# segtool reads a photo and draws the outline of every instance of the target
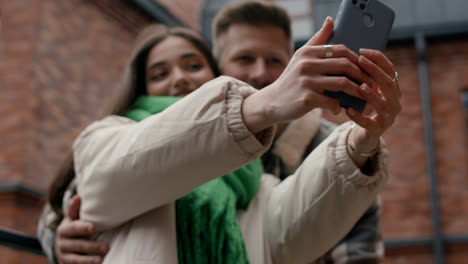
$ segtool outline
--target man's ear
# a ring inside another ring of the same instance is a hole
[[[222,47],[224,47],[225,34],[226,34],[225,32],[216,37],[213,37],[212,42],[212,53],[218,65],[218,67],[220,66],[219,63],[221,58],[220,57],[223,51],[222,52]]]
[[[307,45],[315,46],[316,45],[325,45],[328,40],[333,32],[333,27],[334,25],[333,20],[329,15],[325,20],[320,30],[312,36],[306,44]]]

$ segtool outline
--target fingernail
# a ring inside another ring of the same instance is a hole
[[[369,88],[366,84],[362,84],[360,88],[361,88],[361,89],[365,94],[369,94],[370,93],[370,89]]]
[[[326,22],[330,20],[332,18],[329,16],[327,16],[322,25],[322,28],[326,23]]]
[[[359,51],[360,53],[364,52],[368,52],[369,50],[370,49],[360,48]]]
[[[355,111],[353,108],[349,107],[347,110],[349,115],[351,116],[355,116],[356,112]]]
[[[361,55],[360,57],[359,55],[359,61],[364,63],[368,63],[369,61],[367,58]]]

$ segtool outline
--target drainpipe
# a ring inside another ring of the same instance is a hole
[[[422,33],[416,33],[414,39],[418,57],[418,66],[420,86],[421,100],[423,111],[424,131],[426,150],[426,161],[428,165],[428,171],[430,179],[430,188],[431,214],[433,226],[433,235],[432,246],[435,259],[437,264],[444,264],[444,253],[440,222],[438,188],[438,184],[436,172],[435,149],[433,136],[433,132],[430,90],[426,44],[426,36]]]

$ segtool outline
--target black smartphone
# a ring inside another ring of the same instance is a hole
[[[349,49],[358,54],[360,48],[366,48],[379,50],[383,52],[386,46],[395,18],[395,11],[380,0],[342,0],[339,10],[335,19],[333,32],[327,44],[345,44]],[[365,109],[366,103],[364,100],[347,94],[343,92],[325,91],[325,95],[336,98],[340,101],[340,105],[345,108],[351,107],[362,113]]]

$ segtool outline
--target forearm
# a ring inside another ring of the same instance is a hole
[[[274,109],[268,103],[264,95],[266,90],[261,90],[256,93],[251,95],[244,100],[241,111],[245,124],[249,131],[255,134],[272,125],[276,124],[279,120],[274,120]]]
[[[349,124],[344,124],[339,127],[316,149],[312,152],[297,171],[276,187],[269,201],[267,216],[267,230],[275,260],[279,263],[287,263],[292,260],[296,263],[307,263],[321,256],[346,235],[356,222],[371,204],[386,181],[387,176],[386,165],[388,156],[384,147],[376,156],[376,173],[371,177],[363,174],[346,153],[346,137],[349,130]]]

